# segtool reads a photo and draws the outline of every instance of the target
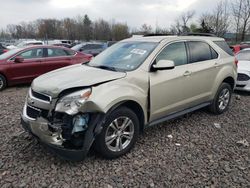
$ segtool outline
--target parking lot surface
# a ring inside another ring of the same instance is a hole
[[[84,161],[78,162],[73,162],[63,161],[49,152],[26,133],[23,133],[20,123],[20,116],[25,97],[29,86],[20,86],[6,89],[0,93],[0,106],[1,106],[0,117],[0,187],[105,187],[109,188],[114,187],[222,187],[250,187],[250,113],[250,94],[242,93],[233,95],[230,110],[224,114],[219,116],[210,115],[204,109],[185,116],[148,129],[140,137],[134,149],[128,154],[118,159],[112,160],[105,160],[92,151]]]

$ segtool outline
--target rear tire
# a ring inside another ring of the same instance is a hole
[[[2,75],[0,73],[0,91],[1,91],[6,88],[7,84],[6,78]]]
[[[102,156],[105,158],[111,159],[119,157],[129,152],[134,146],[138,137],[139,133],[139,121],[137,116],[133,111],[128,108],[124,107],[123,107],[116,109],[108,115],[105,122],[104,123],[102,131],[97,137],[95,141],[94,146],[95,150]]]
[[[227,83],[222,83],[219,88],[216,94],[212,104],[209,107],[210,112],[211,112],[218,115],[223,113],[228,110],[231,99],[232,94],[232,90],[231,86]]]

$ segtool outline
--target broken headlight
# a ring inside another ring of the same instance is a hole
[[[55,111],[58,112],[64,112],[70,115],[74,115],[78,113],[79,111],[79,109],[89,97],[91,94],[91,88],[86,89],[82,90],[70,94],[65,96],[58,100]]]

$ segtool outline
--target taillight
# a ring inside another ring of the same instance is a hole
[[[4,53],[8,51],[9,50],[5,49],[3,51]]]
[[[238,61],[236,57],[234,62],[237,67],[238,65]]]
[[[90,62],[92,60],[93,56],[89,56],[88,59]]]

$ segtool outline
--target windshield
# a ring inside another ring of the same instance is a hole
[[[119,71],[129,71],[134,70],[141,65],[151,52],[154,50],[158,43],[150,42],[138,42],[132,41],[134,42],[122,42],[115,44],[104,51],[88,63],[89,66],[104,68],[104,67]]]
[[[3,60],[9,58],[13,55],[20,51],[20,49],[14,49],[7,51],[7,52],[2,54],[1,56],[0,54],[0,60]]]
[[[74,51],[78,51],[83,45],[84,44],[79,44],[74,46],[70,49],[76,50]]]
[[[250,61],[250,50],[245,50],[247,51],[242,51],[237,54],[237,60],[242,61]]]
[[[16,45],[18,47],[23,47],[25,44],[25,42],[21,42]]]

